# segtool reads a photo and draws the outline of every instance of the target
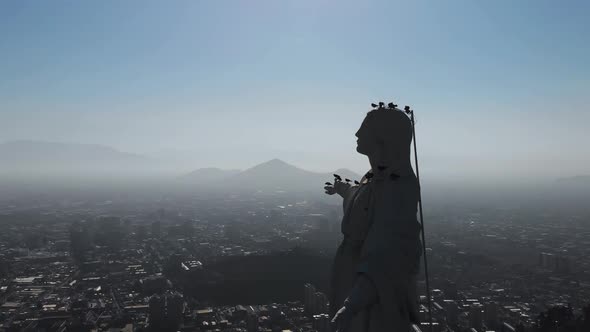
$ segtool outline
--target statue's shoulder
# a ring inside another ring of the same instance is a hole
[[[398,189],[402,191],[406,191],[412,193],[418,190],[419,190],[419,183],[415,175],[412,175],[414,174],[406,176],[400,177],[393,181],[393,186],[397,187]]]

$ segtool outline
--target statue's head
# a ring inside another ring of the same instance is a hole
[[[401,111],[381,108],[369,111],[356,134],[357,138],[357,152],[367,156],[372,160],[376,162],[376,166],[390,166],[395,167],[410,160],[410,147],[412,139],[412,128],[410,119]]]

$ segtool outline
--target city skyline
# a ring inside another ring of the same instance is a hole
[[[590,1],[512,0],[480,1],[323,0],[173,1],[150,0],[54,1],[8,0],[0,3],[0,332],[29,331],[62,332],[329,332],[333,331],[496,332],[590,332],[590,134],[590,42]]]

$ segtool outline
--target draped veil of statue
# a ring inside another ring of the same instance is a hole
[[[421,229],[416,217],[419,195],[419,185],[410,162],[410,146],[412,138],[412,128],[409,118],[399,110],[377,109],[368,113],[356,135],[358,139],[357,152],[368,156],[371,168],[358,185],[353,186],[340,182],[334,184],[334,191],[343,197],[344,215],[341,226],[344,237],[338,249],[333,264],[330,297],[330,312],[334,326],[338,331],[361,332],[409,331],[411,323],[417,323],[417,305],[416,282],[422,250],[419,234]]]

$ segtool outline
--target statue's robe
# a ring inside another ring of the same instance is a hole
[[[364,177],[360,185],[350,187],[344,194],[344,216],[342,222],[342,232],[344,236],[335,257],[332,272],[330,299],[330,315],[333,317],[351,291],[358,275],[362,273],[370,279],[375,287],[378,301],[356,315],[351,324],[350,332],[372,332],[409,331],[410,324],[418,322],[416,279],[418,273],[422,248],[419,236],[421,229],[416,217],[419,192],[419,186],[414,173],[401,177],[377,176],[368,180]]]

